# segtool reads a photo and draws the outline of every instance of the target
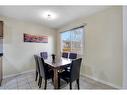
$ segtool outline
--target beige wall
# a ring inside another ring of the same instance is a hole
[[[86,23],[87,24],[85,27],[85,42],[84,47],[85,45],[84,52],[84,63],[82,63],[82,67],[81,72],[83,75],[86,75],[92,78],[100,81],[111,85],[117,87],[121,87],[122,85],[122,71],[123,67],[122,56],[122,7],[112,7],[110,8],[92,15],[85,18],[82,18],[78,20],[76,20],[63,27],[59,29],[57,35],[58,35],[57,42],[58,40],[57,50],[59,50],[58,53],[59,55],[60,49],[60,45],[59,47],[60,41],[60,37],[59,32],[61,32]]]
[[[123,9],[123,88],[126,89],[127,89],[127,6],[124,6]]]
[[[4,51],[3,49],[4,54],[3,59],[3,70],[4,76],[9,75],[21,73],[27,71],[32,70],[36,67],[35,66],[33,55],[35,54],[39,54],[39,52],[44,51],[48,51],[49,55],[51,55],[51,53],[55,53],[55,37],[56,39],[55,34],[56,33],[55,31],[51,29],[38,24],[33,24],[28,22],[24,22],[16,20],[0,17],[0,20],[3,20],[4,22],[4,36],[3,45]],[[48,37],[48,43],[31,43],[23,42],[23,33],[27,33],[35,35],[47,35]]]

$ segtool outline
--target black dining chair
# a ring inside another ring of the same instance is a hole
[[[70,53],[69,55],[69,59],[76,59],[77,57],[77,53]]]
[[[63,58],[68,58],[68,53],[67,52],[63,52],[62,55]]]
[[[69,55],[69,59],[73,59],[72,60],[77,58],[77,53],[70,53]],[[64,69],[66,70],[70,70],[70,66],[69,65]]]
[[[60,85],[60,78],[64,80],[68,83],[70,83],[70,89],[72,89],[72,82],[76,80],[78,88],[79,90],[80,88],[79,84],[80,86],[79,82],[80,76],[80,68],[82,60],[82,58],[80,58],[78,59],[73,60],[70,66],[70,71],[63,71],[63,72],[59,74],[59,87]]]
[[[46,52],[40,52],[40,56],[45,60],[46,59],[48,59],[48,53]]]
[[[49,69],[45,63],[43,58],[42,57],[38,57],[38,59],[40,71],[39,84],[39,88],[41,88],[42,81],[42,77],[45,81],[44,88],[45,90],[47,86],[47,80],[49,79],[53,79],[53,70]]]
[[[34,55],[35,63],[36,63],[36,67],[35,74],[36,74],[35,81],[37,81],[38,76],[40,73],[39,64],[38,59],[38,55]]]

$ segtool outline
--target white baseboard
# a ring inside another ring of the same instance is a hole
[[[84,74],[86,75],[82,74],[81,75],[83,76],[93,80],[99,82],[103,84],[108,85],[112,87],[117,89],[121,89],[122,88],[109,82],[104,81],[96,78],[95,77],[91,77],[91,76]]]
[[[36,70],[34,69],[26,71],[20,73],[14,74],[3,76],[3,79],[10,78],[8,77],[12,77],[22,74],[29,73],[30,72],[34,72]]]

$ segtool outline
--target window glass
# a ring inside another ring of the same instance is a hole
[[[83,48],[83,36],[84,32],[83,34],[84,28],[83,26],[82,28],[78,28],[64,32],[61,33],[61,43],[62,47],[61,45],[61,51],[64,52],[71,52],[79,54],[82,54]]]

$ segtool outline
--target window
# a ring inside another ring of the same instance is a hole
[[[71,52],[76,53],[80,55],[82,55],[83,51],[83,39],[84,31],[84,27],[83,26],[78,28],[77,28],[66,31],[61,33],[61,51],[64,52]]]

